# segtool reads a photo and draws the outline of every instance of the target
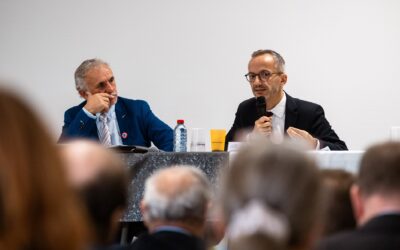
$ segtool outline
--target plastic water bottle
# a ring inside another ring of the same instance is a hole
[[[177,120],[177,124],[175,128],[174,129],[174,141],[173,148],[174,152],[186,152],[187,150],[187,130],[184,124],[184,120]]]

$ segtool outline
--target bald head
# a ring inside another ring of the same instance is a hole
[[[95,142],[83,140],[77,140],[65,145],[62,150],[62,153],[66,167],[67,176],[72,186],[77,187],[84,185],[94,180],[103,173],[120,173],[125,171],[123,164],[119,158],[114,153]]]
[[[142,205],[143,209],[143,215],[146,222],[158,220],[167,221],[189,221],[192,223],[204,223],[206,210],[210,196],[210,186],[208,181],[204,174],[198,169],[188,166],[178,166],[174,167],[168,168],[159,171],[146,180],[145,189]]]
[[[122,162],[116,154],[97,143],[89,141],[79,140],[66,145],[62,149],[62,155],[64,158],[67,176],[71,186],[76,190],[77,194],[81,197],[83,202],[86,206],[95,232],[95,244],[108,244],[114,236],[117,223],[127,203],[128,189],[128,178],[125,167]]]
[[[156,174],[150,182],[153,183],[145,188],[154,188],[159,194],[172,199],[181,195],[187,190],[191,188],[192,186],[197,185],[197,186],[201,185],[202,177],[200,173],[196,169],[181,167],[174,167],[162,170]]]

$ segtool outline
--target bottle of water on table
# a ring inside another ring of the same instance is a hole
[[[176,152],[187,152],[187,130],[184,124],[184,120],[177,120],[177,124],[175,128],[174,127],[174,132],[173,151]]]

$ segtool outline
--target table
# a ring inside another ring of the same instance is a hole
[[[142,218],[139,207],[140,202],[143,196],[144,186],[145,180],[156,170],[174,165],[190,165],[199,168],[207,175],[215,191],[219,184],[219,174],[224,168],[228,167],[229,160],[234,157],[235,152],[196,152],[178,153],[156,152],[149,152],[144,154],[136,153],[119,153],[129,169],[130,177],[128,204],[124,215],[120,220],[122,224],[121,240],[121,244],[127,244],[129,224],[142,224]],[[360,161],[364,151],[309,151],[310,157],[314,157],[317,163],[320,168],[341,168],[353,173],[357,172]]]
[[[354,174],[358,173],[359,164],[363,155],[364,151],[310,151],[309,154],[315,158],[317,165],[321,168],[338,168],[346,170]]]
[[[141,221],[142,217],[139,209],[139,205],[143,195],[145,180],[156,170],[174,165],[189,165],[194,166],[202,170],[206,175],[213,186],[216,187],[219,182],[219,172],[227,165],[229,157],[229,153],[225,152],[193,152],[181,153],[153,152],[149,152],[144,154],[130,153],[126,153],[120,154],[123,160],[129,169],[131,176],[129,187],[129,192],[128,205],[124,215],[121,220],[121,222],[132,222]]]
[[[230,154],[231,154],[231,159],[235,152],[196,152],[178,153],[156,152],[149,152],[144,154],[130,153],[124,153],[120,154],[123,160],[128,167],[131,177],[129,188],[129,197],[128,206],[124,215],[120,222],[133,222],[142,220],[141,214],[139,210],[139,204],[142,198],[143,194],[145,180],[156,170],[174,165],[182,165],[182,164],[194,166],[202,170],[207,176],[215,189],[219,183],[219,174],[222,169],[228,166]],[[364,152],[362,151],[310,151],[309,154],[314,157],[317,163],[320,168],[341,168],[353,173],[357,172],[359,163]]]

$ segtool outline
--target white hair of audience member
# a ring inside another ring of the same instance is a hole
[[[247,235],[252,235],[258,233],[266,234],[275,239],[279,241],[286,241],[288,237],[289,233],[289,224],[285,215],[273,209],[266,205],[262,202],[258,200],[252,200],[243,207],[234,212],[228,226],[227,234],[231,239],[235,239]]]
[[[161,220],[168,221],[180,221],[188,219],[192,219],[202,221],[204,220],[208,203],[211,193],[209,181],[202,171],[192,166],[174,166],[169,168],[163,169],[156,172],[146,180],[143,201],[142,201],[147,207],[147,212],[143,215],[145,221]],[[176,175],[183,175],[185,180],[177,183],[174,187],[165,187],[163,183],[168,176],[168,174]]]
[[[225,174],[221,197],[228,226],[227,235],[229,240],[254,235],[264,235],[287,247],[296,247],[300,248],[310,246],[315,238],[316,226],[319,219],[320,183],[318,169],[313,159],[310,158],[298,144],[286,141],[278,145],[266,139],[255,141],[244,147],[236,154]]]

